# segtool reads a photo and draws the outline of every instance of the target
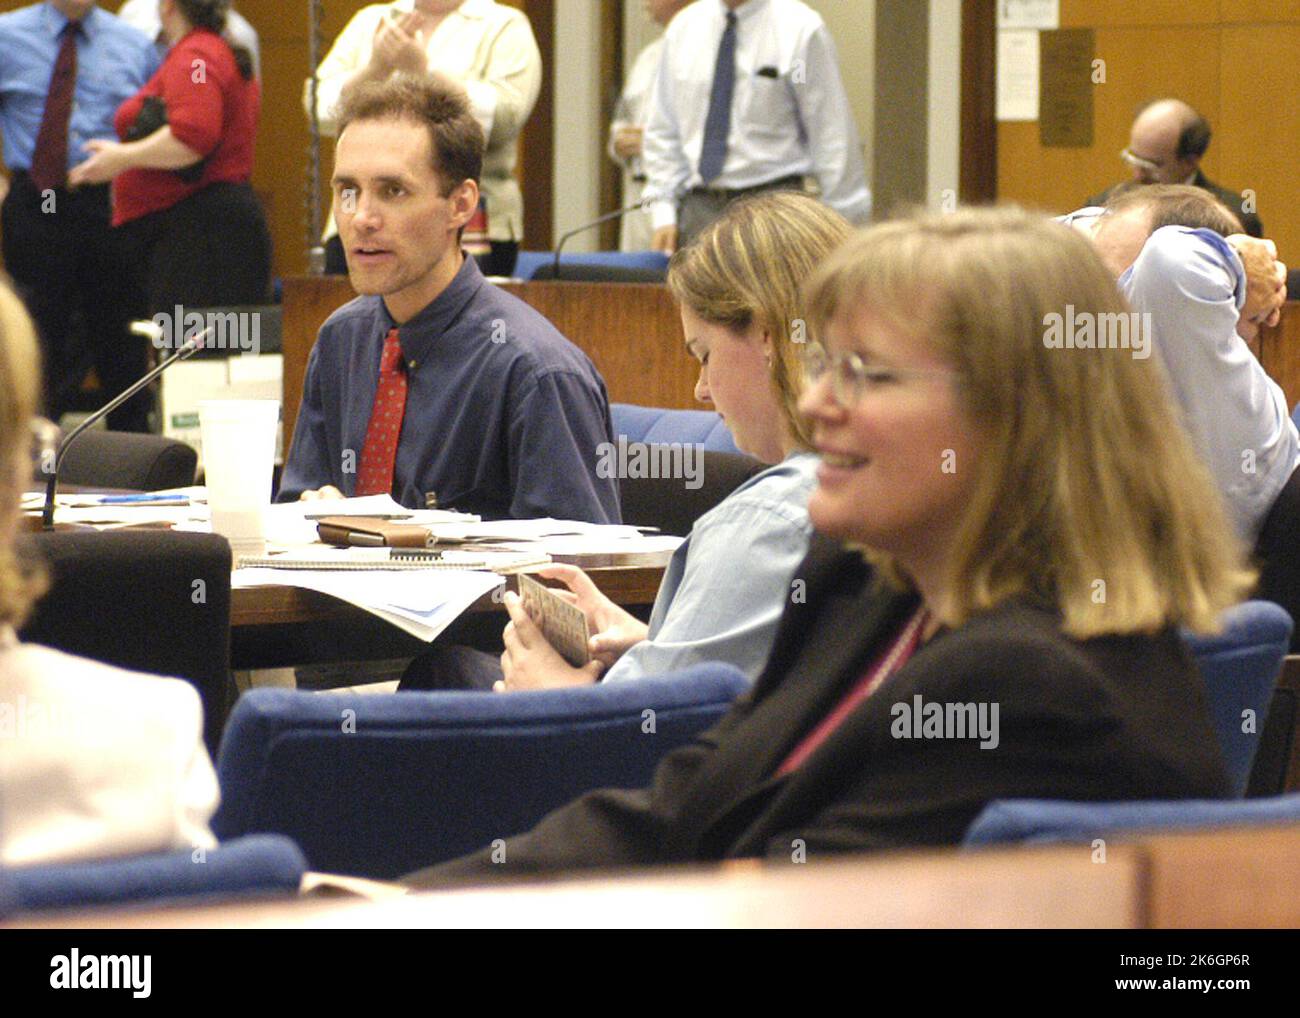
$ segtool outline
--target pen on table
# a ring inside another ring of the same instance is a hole
[[[319,514],[304,514],[304,520],[319,521],[334,516],[355,516],[388,521],[410,519],[412,514],[408,513],[399,513],[377,514],[367,513],[363,514],[349,513],[323,513]]]
[[[189,496],[181,495],[160,495],[144,493],[142,494],[120,495],[107,495],[98,497],[98,504],[103,505],[161,504],[174,505],[188,505],[190,501]]]
[[[354,531],[347,534],[347,542],[349,546],[366,547],[385,547],[385,539],[381,535],[356,532]]]

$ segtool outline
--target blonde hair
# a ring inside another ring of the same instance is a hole
[[[1058,608],[1066,632],[1077,637],[1156,630],[1172,623],[1212,633],[1222,610],[1241,599],[1254,581],[1212,478],[1185,436],[1157,358],[1137,359],[1132,349],[1050,349],[1045,339],[1050,316],[1128,314],[1129,308],[1088,241],[1071,230],[1013,207],[924,214],[865,230],[837,252],[809,283],[808,301],[815,331],[864,309],[906,334],[925,337],[956,370],[959,403],[985,440],[974,488],[949,561],[950,602],[941,609],[950,626],[1017,595],[1047,600]],[[902,572],[886,556],[872,556],[894,577]]]
[[[670,263],[667,284],[675,299],[698,317],[740,335],[756,323],[769,334],[773,348],[770,380],[792,437],[802,449],[811,449],[809,425],[796,408],[806,383],[800,347],[808,335],[800,288],[813,270],[853,233],[850,225],[842,216],[809,195],[788,191],[765,192],[736,201],[686,247],[677,252]]]
[[[0,278],[0,517],[9,522],[18,514],[22,483],[27,477],[19,473],[19,465],[27,462],[24,454],[30,449],[31,423],[38,409],[41,385],[41,363],[34,328],[22,303],[6,281]],[[13,544],[13,534],[6,529],[0,530],[0,581],[0,623],[18,627],[25,621],[32,605],[46,589],[45,572],[35,564],[21,561]]]

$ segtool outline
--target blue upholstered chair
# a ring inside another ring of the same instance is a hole
[[[615,436],[624,438],[628,441],[655,444],[683,444],[702,445],[705,450],[732,453],[740,452],[720,415],[713,411],[655,408],[614,402],[611,406],[611,415]]]
[[[1215,636],[1184,636],[1207,685],[1210,714],[1235,796],[1244,795],[1273,691],[1291,638],[1292,620],[1284,610],[1270,602],[1250,600],[1225,612],[1223,632]],[[1010,842],[1087,841],[1113,832],[1223,826],[1300,821],[1300,795],[1252,799],[1113,802],[1075,802],[1048,800],[1004,800],[990,803],[968,828],[964,843],[969,846]],[[1255,711],[1254,732],[1243,732],[1243,711]]]
[[[1088,803],[1047,800],[1006,800],[990,803],[968,829],[963,843],[968,847],[1009,843],[1087,842],[1121,832],[1156,832],[1173,830],[1294,823],[1300,822],[1300,793],[1268,798],[1244,800],[1195,800]]]
[[[1223,632],[1212,636],[1185,635],[1185,642],[1196,660],[1207,687],[1211,718],[1219,740],[1234,795],[1244,796],[1279,674],[1290,643],[1293,623],[1287,611],[1269,601],[1247,601],[1225,612]],[[1242,731],[1245,710],[1254,711],[1253,731]]]
[[[630,252],[612,251],[562,253],[560,261],[561,271],[559,278],[574,281],[618,281],[641,282],[662,281],[666,275],[668,257],[661,252],[647,251]],[[513,276],[524,280],[553,278],[554,252],[520,251],[517,258]]]
[[[659,758],[714,724],[749,682],[732,666],[711,664],[656,678],[582,688],[504,695],[451,692],[340,695],[264,689],[244,694],[232,714],[217,762],[223,802],[213,828],[224,839],[261,831],[287,834],[302,847],[312,869],[386,879],[458,856],[529,829],[549,811],[596,787],[639,787],[648,784]]]
[[[764,469],[764,463],[739,451],[720,416],[713,411],[652,408],[615,403],[610,410],[616,438],[628,442],[630,463],[634,451],[645,445],[647,453],[683,456],[688,449],[694,458],[690,478],[671,472],[669,476],[640,476],[629,473],[618,478],[624,524],[657,528],[665,534],[687,535],[699,517],[717,505],[744,482]],[[687,447],[675,451],[668,446]],[[661,457],[649,462],[666,462]]]
[[[290,839],[279,836],[251,836],[231,841],[198,856],[191,850],[91,861],[5,868],[0,874],[0,912],[35,911],[59,908],[87,908],[99,906],[160,904],[181,901],[196,903],[247,896],[296,893],[306,868],[304,856]]]

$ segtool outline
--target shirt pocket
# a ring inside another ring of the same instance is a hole
[[[745,73],[745,109],[742,115],[742,122],[749,138],[755,141],[773,143],[786,141],[797,132],[797,117],[787,73],[782,72],[772,64],[763,64]]]

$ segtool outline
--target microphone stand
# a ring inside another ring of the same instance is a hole
[[[174,363],[188,358],[202,348],[204,339],[213,331],[213,325],[208,327],[191,337],[171,355],[108,403],[82,421],[59,445],[54,465],[47,482],[45,500],[42,512],[42,530],[52,530],[59,468],[69,447],[82,433],[144,389]]]
[[[619,218],[646,207],[647,203],[643,201],[627,207],[606,213],[594,220],[571,230],[562,235],[554,253],[553,266],[553,279],[558,281],[560,277],[561,251],[568,240],[577,235],[599,226],[608,221]]]

